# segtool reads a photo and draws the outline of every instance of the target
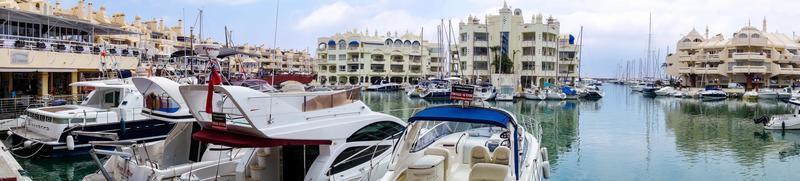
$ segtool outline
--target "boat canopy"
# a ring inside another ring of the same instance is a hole
[[[269,147],[297,145],[329,145],[333,142],[329,140],[302,140],[280,139],[276,139],[259,137],[234,133],[212,129],[204,129],[192,135],[192,137],[197,140],[205,143],[209,143],[239,148]]]
[[[407,121],[410,123],[417,121],[423,121],[427,120],[432,121],[449,121],[460,122],[475,123],[490,124],[502,127],[507,127],[509,123],[516,125],[513,121],[513,118],[505,112],[499,110],[480,107],[465,107],[454,105],[450,106],[440,106],[427,108],[417,113]]]

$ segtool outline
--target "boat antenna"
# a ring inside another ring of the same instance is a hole
[[[275,23],[273,35],[273,47],[272,54],[271,58],[273,61],[273,63],[277,63],[274,61],[275,59],[275,55],[277,52],[277,40],[278,24],[278,20],[280,0],[276,0],[275,20],[274,24]],[[267,123],[271,124],[272,120],[271,115],[272,117],[272,108],[274,107],[273,102],[274,97],[272,95],[270,98],[269,115]],[[275,69],[273,69],[271,78],[271,82],[270,85],[274,87],[274,83],[276,74],[275,73]]]

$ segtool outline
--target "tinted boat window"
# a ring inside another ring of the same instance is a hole
[[[404,130],[404,126],[394,122],[384,121],[382,122],[378,122],[370,124],[358,130],[354,134],[347,138],[346,142],[369,141],[379,141],[383,140],[400,132]]]
[[[364,146],[360,146],[352,147],[346,149],[337,156],[332,165],[333,166],[330,171],[328,175],[332,174],[336,174],[343,171],[347,170],[371,160],[373,156],[377,156],[381,154],[391,147],[387,145],[380,145],[375,147]]]

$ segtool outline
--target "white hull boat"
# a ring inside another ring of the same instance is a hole
[[[543,91],[537,90],[535,90],[527,89],[524,94],[524,98],[530,100],[544,100],[548,97],[546,95]]]
[[[667,86],[668,87],[664,87],[654,92],[658,96],[668,96],[672,94],[675,90],[673,87]]]
[[[795,130],[800,129],[800,110],[795,110],[795,112],[791,114],[775,115],[768,117],[763,117],[754,119],[755,124],[763,124],[765,129],[772,130]]]

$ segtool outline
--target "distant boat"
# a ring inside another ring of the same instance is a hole
[[[526,89],[524,93],[523,94],[525,99],[532,100],[544,100],[547,98],[546,94],[542,91],[534,89]]]
[[[546,90],[546,99],[549,100],[562,100],[566,99],[566,94],[553,90],[548,90],[550,89]]]
[[[777,99],[778,97],[778,93],[770,89],[763,89],[758,91],[758,98],[761,99]]]
[[[434,80],[432,80],[428,87],[424,89],[424,91],[419,94],[420,97],[427,100],[449,100],[451,92],[450,87],[450,83],[446,81],[438,79]]]
[[[514,87],[515,86],[509,85],[501,85],[499,88],[499,90],[496,95],[495,100],[500,101],[513,101],[516,94]]]
[[[495,98],[497,93],[496,92],[495,87],[490,84],[485,84],[481,85],[477,85],[475,86],[474,97],[481,100],[486,101],[491,100]]]
[[[652,83],[648,83],[643,87],[641,92],[642,92],[644,97],[655,97],[657,96],[656,91],[660,89],[654,84]]]
[[[790,114],[776,115],[770,116],[766,116],[754,119],[754,123],[759,124],[763,124],[765,129],[772,130],[791,130],[800,129],[800,110],[795,110],[795,112]]]
[[[759,93],[754,90],[750,90],[752,91],[748,91],[743,94],[742,98],[747,101],[754,101],[759,99]]]
[[[598,100],[604,97],[604,96],[603,92],[598,88],[600,87],[592,86],[587,86],[585,90],[585,92],[582,96],[583,99],[592,100]]]
[[[670,86],[667,86],[655,91],[655,94],[658,96],[670,96],[675,90],[674,88]]]
[[[376,84],[371,85],[366,88],[367,91],[398,91],[402,89],[402,85],[400,84],[390,82],[383,80],[382,81],[376,82]]]
[[[708,88],[705,90],[700,92],[700,97],[702,101],[719,101],[727,99],[727,93],[721,90],[712,88]]]

